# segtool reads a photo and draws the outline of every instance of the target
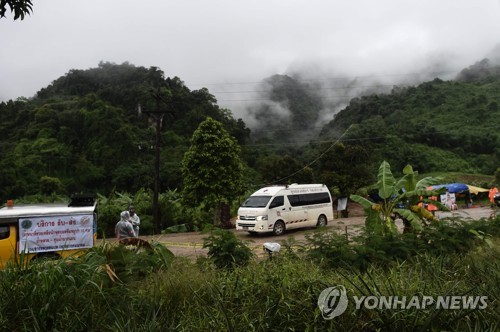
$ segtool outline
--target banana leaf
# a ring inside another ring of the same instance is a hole
[[[379,196],[383,199],[387,199],[391,197],[396,194],[395,189],[395,185],[396,181],[391,171],[389,162],[383,161],[379,168],[378,179],[377,186],[379,190]]]

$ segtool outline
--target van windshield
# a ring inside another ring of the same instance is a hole
[[[272,196],[251,196],[240,206],[243,207],[250,207],[259,208],[266,207]]]

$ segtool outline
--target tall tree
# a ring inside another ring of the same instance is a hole
[[[29,15],[32,11],[32,0],[0,0],[0,18],[4,18],[7,10],[7,5],[14,14],[14,20],[20,19],[23,20],[25,15]]]
[[[202,204],[209,209],[213,209],[216,217],[222,203],[229,203],[239,195],[242,191],[243,169],[242,163],[239,156],[240,148],[235,139],[229,135],[220,123],[209,117],[201,123],[194,133],[191,140],[191,146],[185,154],[182,163],[182,173],[184,178],[183,199],[188,206],[196,207]]]

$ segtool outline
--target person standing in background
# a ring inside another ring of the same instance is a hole
[[[136,214],[135,207],[131,205],[129,209],[130,216],[130,220],[132,224],[136,238],[137,237],[139,236],[139,229],[140,221],[140,217]]]
[[[123,211],[120,215],[120,221],[118,221],[115,227],[115,234],[118,241],[129,238],[132,238],[136,236],[134,232],[133,227],[130,221],[130,215],[128,211]]]
[[[493,185],[492,185],[489,191],[489,199],[492,206],[495,206],[495,202],[494,198],[495,196],[498,192],[498,188],[497,188]]]

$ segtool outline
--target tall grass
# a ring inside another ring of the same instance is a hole
[[[114,246],[105,242],[102,246],[94,248],[81,257],[55,261],[42,259],[33,261],[30,265],[12,264],[0,273],[0,309],[0,330],[53,331],[81,331],[83,326],[91,330],[100,330],[107,328],[113,330],[111,322],[118,325],[121,319],[129,322],[130,313],[134,311],[132,306],[135,300],[134,282],[143,279],[145,275],[159,272],[167,268],[173,256],[164,247],[153,244],[152,252],[135,250],[122,246]]]
[[[321,331],[340,330],[344,331],[377,330],[389,331],[448,330],[464,331],[481,330],[498,331],[500,294],[500,239],[492,236],[490,245],[479,241],[466,252],[452,250],[439,253],[418,252],[406,259],[393,260],[390,264],[367,264],[361,269],[353,265],[334,266],[329,264],[319,264],[305,253],[287,252],[270,260],[254,260],[245,266],[235,266],[231,269],[220,269],[208,264],[197,264],[183,258],[175,258],[159,244],[154,244],[151,251],[113,245],[105,242],[82,257],[71,261],[65,260],[53,262],[40,261],[25,267],[18,264],[0,272],[0,330],[11,331],[292,331]],[[439,296],[464,294],[472,296],[488,296],[488,307],[482,310],[392,309],[356,309],[351,296],[375,295],[396,296]],[[326,287],[345,285],[350,302],[345,313],[331,320],[324,319],[317,305],[319,295]],[[337,254],[331,249],[323,251],[326,255]],[[335,239],[331,245],[338,245]]]

